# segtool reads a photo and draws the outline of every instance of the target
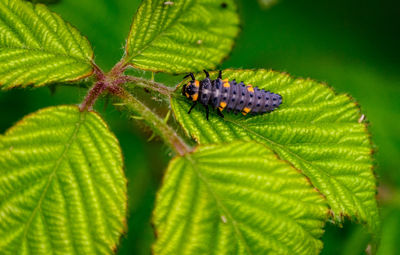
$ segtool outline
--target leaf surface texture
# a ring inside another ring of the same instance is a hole
[[[236,142],[231,144],[200,146],[194,153],[179,157],[170,162],[161,188],[158,194],[154,216],[154,221],[158,239],[153,248],[155,254],[318,254],[323,244],[317,239],[321,236],[328,209],[323,197],[315,191],[305,177],[287,163],[278,159],[274,153],[262,145],[252,142]]]
[[[178,0],[174,1],[154,0],[144,0],[135,15],[126,47],[126,61],[136,68],[154,71],[160,71],[170,73],[179,73],[190,72],[203,69],[213,69],[230,51],[238,31],[239,18],[236,12],[236,6],[233,0]]]
[[[0,137],[0,246],[1,254],[47,254],[111,254],[116,245],[123,230],[126,211],[126,182],[122,169],[123,165],[121,153],[118,142],[101,118],[93,112],[80,112],[77,106],[60,106],[43,109],[26,117]]]
[[[205,113],[201,106],[196,107],[191,114],[186,114],[191,105],[184,97],[177,93],[172,99],[172,107],[176,117],[187,133],[201,144],[227,142],[237,140],[253,140],[264,144],[305,174],[316,188],[327,198],[333,218],[340,222],[345,215],[365,222],[375,231],[379,222],[378,211],[375,196],[376,191],[375,180],[372,169],[372,151],[366,124],[360,121],[361,114],[359,109],[354,101],[346,95],[337,95],[326,85],[307,79],[294,79],[287,75],[272,71],[262,70],[225,70],[222,78],[235,79],[281,95],[283,102],[279,109],[262,115],[236,115],[226,112],[224,120],[213,113],[208,122],[205,118]],[[198,79],[205,77],[199,75]],[[212,78],[216,78],[215,72]]]
[[[74,81],[90,75],[93,70],[91,63],[93,54],[90,44],[74,27],[62,20],[60,16],[49,11],[45,5],[39,4],[35,5],[25,1],[17,0],[0,0],[0,83],[3,88],[9,88],[17,86],[25,86],[29,85],[40,86],[50,83]]]

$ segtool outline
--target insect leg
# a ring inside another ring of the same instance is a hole
[[[221,79],[222,79],[222,70],[219,70],[219,73],[218,78]]]
[[[209,109],[208,105],[204,105],[204,106],[206,110],[206,118],[208,122],[209,119]]]
[[[189,77],[190,76],[194,82],[195,80],[195,78],[193,73],[189,73],[189,74],[183,77],[183,79],[185,79]]]
[[[207,78],[209,78],[209,73],[205,70],[203,70],[206,75]]]
[[[220,117],[224,118],[224,116],[222,112],[218,109],[217,108],[217,113]]]
[[[197,101],[195,101],[190,108],[188,112],[188,114],[190,114],[193,108],[197,105]]]

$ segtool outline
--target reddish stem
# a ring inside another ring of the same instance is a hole
[[[113,68],[110,72],[106,74],[102,71],[100,67],[93,62],[92,63],[97,81],[94,85],[89,91],[84,100],[80,106],[80,110],[83,111],[88,110],[92,110],[94,104],[100,95],[107,89],[110,93],[114,94],[121,95],[121,90],[119,87],[119,85],[126,82],[126,78],[123,78],[123,73],[126,69],[126,65],[120,60]]]
[[[123,73],[126,70],[127,66],[122,60],[116,64],[112,69],[109,74],[109,76],[113,77],[117,77],[119,78]]]
[[[89,91],[84,100],[80,106],[80,111],[92,110],[94,104],[100,95],[106,90],[110,93],[119,97],[129,110],[143,117],[144,121],[176,152],[180,155],[184,155],[191,152],[192,148],[184,142],[182,138],[156,114],[141,102],[124,90],[120,85],[129,82],[133,82],[140,86],[148,87],[158,92],[167,96],[170,96],[173,90],[159,83],[152,81],[148,81],[142,78],[127,76],[123,74],[127,66],[123,61],[119,61],[110,72],[106,74],[93,62],[94,71],[97,81]]]
[[[92,110],[94,104],[97,99],[108,86],[109,85],[105,82],[103,81],[99,81],[95,83],[95,84],[89,91],[84,100],[80,106],[80,110],[83,111],[88,110]]]
[[[94,61],[92,61],[92,65],[94,69],[94,74],[95,74],[98,81],[103,80],[104,80],[106,76],[104,72],[102,71],[100,67],[96,65]]]

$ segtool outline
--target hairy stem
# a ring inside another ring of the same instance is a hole
[[[94,104],[97,99],[104,91],[107,87],[109,85],[105,82],[100,80],[101,81],[96,82],[92,88],[90,89],[83,102],[81,103],[80,108],[81,111],[90,110],[92,109]]]
[[[166,122],[150,109],[136,98],[130,94],[126,91],[121,89],[121,93],[118,94],[120,99],[123,102],[119,105],[126,107],[129,112],[136,114],[141,117],[146,124],[158,135],[164,140],[164,142],[178,154],[182,156],[192,151],[192,148],[184,142],[184,141]]]
[[[108,75],[112,77],[119,77],[123,76],[123,72],[126,70],[127,66],[127,64],[122,61],[124,60],[121,60],[112,68]]]
[[[92,60],[91,63],[94,69],[94,73],[96,77],[96,78],[98,81],[103,80],[105,79],[105,75],[102,69]]]
[[[174,92],[175,88],[171,88],[164,85],[164,84],[138,77],[137,77],[125,75],[121,77],[125,82],[126,83],[133,83],[137,86],[143,87],[148,89],[151,90],[156,91],[163,95],[170,97],[173,92]]]
[[[111,71],[105,74],[93,61],[93,66],[95,70],[95,74],[97,81],[89,91],[84,100],[80,106],[81,111],[91,110],[96,100],[105,90],[117,97],[123,102],[119,105],[125,106],[129,112],[131,112],[137,115],[153,130],[155,134],[159,135],[169,147],[173,149],[176,153],[182,156],[192,151],[191,147],[185,143],[183,139],[167,124],[167,120],[163,120],[154,112],[136,98],[126,91],[121,85],[128,83],[133,83],[137,86],[145,87],[150,90],[156,91],[163,95],[170,97],[174,90],[160,83],[154,82],[154,81],[132,76],[124,75],[124,72],[127,66],[122,60],[113,67]]]
[[[124,78],[123,72],[125,71],[126,67],[121,61],[116,64],[109,73],[105,73],[99,68],[93,60],[92,65],[94,69],[94,74],[97,81],[89,91],[84,100],[80,106],[80,111],[91,110],[94,104],[98,98],[106,89],[112,94],[116,94],[120,93],[119,85],[126,82]]]

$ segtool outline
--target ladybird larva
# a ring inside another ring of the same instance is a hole
[[[217,109],[217,114],[224,118],[222,112],[225,108],[228,112],[232,111],[235,113],[241,112],[244,116],[249,113],[260,114],[273,111],[282,104],[282,99],[281,95],[260,89],[249,84],[245,84],[242,82],[238,83],[234,80],[222,79],[222,71],[219,71],[219,75],[217,79],[211,80],[208,72],[204,70],[206,77],[203,81],[196,80],[192,72],[183,78],[191,77],[193,79],[182,87],[182,94],[194,102],[188,112],[189,114],[199,101],[206,109],[206,117],[208,121],[209,109],[209,104],[215,109]]]

